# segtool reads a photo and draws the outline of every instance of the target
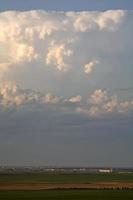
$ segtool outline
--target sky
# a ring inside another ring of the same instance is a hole
[[[26,10],[41,9],[48,10],[67,11],[73,11],[95,10],[99,10],[104,11],[102,10],[117,9],[121,9],[132,10],[133,6],[133,1],[131,0],[36,0],[38,1],[30,0],[0,0],[0,9],[1,11],[8,10]]]
[[[29,0],[29,1],[6,0],[0,2],[0,165],[10,165],[23,166],[27,165],[40,166],[77,166],[96,167],[100,166],[111,167],[132,167],[133,165],[133,96],[133,60],[132,56],[133,48],[133,43],[132,39],[133,31],[133,1],[126,1],[84,0],[72,0],[70,5],[66,0],[44,1],[40,0],[36,1]]]

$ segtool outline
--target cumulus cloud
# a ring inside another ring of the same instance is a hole
[[[132,54],[133,50],[133,44],[132,40],[133,30],[133,11],[112,10],[101,12],[62,12],[37,10],[24,12],[18,11],[12,11],[0,12],[0,153],[1,163],[12,165],[24,165],[44,165],[44,160],[46,160],[48,165],[57,164],[75,165],[76,159],[78,164],[88,165],[87,160],[91,163],[98,164],[97,158],[102,161],[101,156],[106,157],[104,147],[100,150],[106,143],[107,157],[114,156],[120,146],[119,150],[123,150],[123,144],[127,144],[124,163],[122,154],[121,160],[123,164],[127,163],[127,159],[126,152],[129,157],[128,162],[130,166],[131,164],[132,133],[133,127],[133,98],[132,89],[133,81],[132,77],[133,71],[133,58]],[[114,138],[116,147],[111,156],[112,144],[114,148]],[[36,157],[38,160],[36,163],[31,161]],[[78,163],[79,155],[83,162]],[[116,156],[116,164],[120,165]],[[52,148],[55,153],[50,153]],[[121,134],[123,139],[119,140]]]
[[[133,100],[127,101],[120,101],[116,95],[112,95],[106,91],[100,89],[95,91],[91,94],[90,94],[88,99],[83,98],[85,100],[81,103],[83,97],[81,95],[73,96],[69,98],[65,98],[58,96],[55,95],[51,93],[46,93],[46,94],[38,92],[32,90],[28,90],[22,89],[14,83],[6,83],[3,85],[1,85],[0,90],[0,107],[12,108],[17,108],[21,106],[29,105],[40,105],[42,109],[47,107],[45,106],[52,106],[52,109],[57,108],[56,112],[61,111],[65,113],[65,112],[82,113],[86,115],[88,115],[88,117],[102,117],[107,115],[118,114],[124,114],[133,111]],[[71,105],[73,105],[73,110],[71,106]]]
[[[106,111],[110,113],[116,110],[120,111],[119,110],[119,102],[117,98],[117,96],[111,96],[110,98],[103,106]]]
[[[90,63],[85,64],[84,68],[84,72],[87,74],[90,74],[92,71],[94,66],[100,62],[98,60],[94,60],[92,61],[88,62]]]
[[[7,83],[3,85],[0,89],[0,101],[1,105],[8,106],[16,105],[17,106],[21,104],[25,99],[25,95],[19,93],[19,89],[15,84]]]
[[[100,89],[98,90],[97,90],[93,93],[91,95],[88,100],[88,102],[90,102],[92,104],[100,104],[107,100],[108,99],[107,92]]]
[[[129,30],[131,21],[128,17],[132,18],[132,14],[129,16],[127,11],[119,10],[111,10],[103,12],[47,12],[39,10],[37,11],[20,12],[18,11],[9,11],[0,13],[0,83],[7,81],[13,81],[21,83],[26,88],[30,87],[32,90],[24,90],[15,85],[6,84],[0,87],[0,105],[3,106],[17,106],[16,107],[27,104],[37,103],[48,106],[57,106],[61,108],[84,113],[90,116],[97,116],[115,113],[126,113],[132,110],[132,100],[121,101],[116,95],[111,95],[105,90],[99,89],[95,91],[86,99],[83,97],[88,89],[88,86],[95,85],[97,89],[98,83],[102,83],[102,87],[106,84],[107,80],[103,85],[103,80],[106,74],[106,70],[109,72],[113,71],[116,76],[116,67],[120,68],[120,61],[123,62],[123,55],[128,57],[133,47],[131,45],[129,53],[125,47],[125,45],[129,46],[130,40],[128,36],[131,31]],[[40,88],[41,91],[45,90],[45,93],[34,92],[34,88]],[[84,74],[91,74],[89,78]],[[92,74],[93,69],[97,69]],[[63,72],[67,73],[58,73],[58,71]],[[119,46],[122,42],[123,46]],[[94,66],[99,65],[99,67]]]
[[[13,106],[17,107],[23,105],[30,104],[28,105],[35,103],[33,104],[38,104],[42,105],[46,104],[56,104],[60,102],[61,102],[62,98],[58,96],[54,96],[56,95],[50,93],[46,93],[46,94],[35,91],[28,89],[22,89],[17,85],[14,83],[9,82],[2,85],[1,84],[0,91],[0,105],[6,107],[13,107]]]
[[[82,32],[86,32],[92,30],[90,29],[95,29],[97,28],[101,30],[104,29],[110,31],[114,31],[121,22],[123,17],[125,16],[125,12],[121,10],[117,10],[117,12],[113,10],[109,10],[111,11],[101,12],[80,12],[76,13],[72,12],[73,13],[68,13],[68,17],[69,16],[73,19],[73,23],[74,25],[75,31]]]
[[[18,44],[20,45],[16,45],[14,51],[10,54],[12,54],[12,58],[16,58],[14,60],[15,63],[19,63],[27,61],[27,62],[31,62],[32,60],[37,59],[38,56],[35,52],[34,48],[31,46],[29,46],[25,44]],[[16,48],[16,52],[15,50]]]
[[[132,113],[133,109],[133,102],[132,100],[128,101],[120,101],[116,95],[112,95],[107,92],[107,91],[99,89],[99,90],[94,91],[89,97],[88,100],[88,104],[86,107],[85,105],[81,107],[76,108],[76,111],[80,113],[84,113],[91,117],[101,117],[106,116],[106,115],[127,113],[131,111]]]
[[[83,98],[79,95],[77,96],[75,96],[68,99],[69,102],[72,103],[80,103],[82,99]]]
[[[43,98],[43,102],[49,104],[55,104],[59,102],[60,101],[60,97],[58,97],[50,93],[47,93]]]
[[[58,70],[62,70],[65,71],[67,70],[69,66],[66,64],[64,60],[65,60],[65,57],[70,57],[73,53],[74,52],[70,49],[68,49],[64,46],[66,45],[62,43],[63,44],[55,44],[55,41],[52,41],[50,46],[48,50],[48,53],[46,57],[46,64],[49,65],[50,65],[50,64],[55,66]]]
[[[14,66],[19,66],[26,63],[28,67],[30,62],[39,62],[43,66],[52,66],[56,69],[62,71],[67,71],[70,67],[70,66],[75,64],[76,57],[74,57],[75,53],[78,49],[74,46],[81,42],[80,41],[84,39],[80,33],[84,33],[93,30],[98,29],[99,32],[105,30],[109,31],[116,30],[121,22],[122,22],[125,15],[125,11],[120,10],[113,11],[97,12],[56,12],[34,11],[23,12],[13,11],[9,11],[0,13],[0,44],[1,42],[0,51],[0,70],[9,69]],[[97,64],[97,61],[91,61],[85,65],[85,73],[90,73],[94,65]],[[81,63],[78,64],[83,67],[84,62],[81,58]],[[85,46],[84,52],[87,50]],[[79,44],[79,49],[81,44]]]
[[[0,105],[5,107],[9,107],[16,106],[14,107],[20,106],[24,104],[36,102],[40,102],[41,97],[38,93],[31,90],[26,90],[22,89],[17,85],[15,83],[7,82],[9,83],[4,83],[6,84],[1,85],[0,90]]]

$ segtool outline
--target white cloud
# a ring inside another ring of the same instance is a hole
[[[88,100],[88,102],[90,102],[92,104],[101,104],[107,100],[108,99],[107,92],[100,89],[98,90],[97,90],[93,93],[91,95]]]
[[[93,60],[91,61],[86,64],[85,64],[84,68],[84,72],[87,74],[90,74],[92,72],[93,68],[94,67],[96,67],[94,66],[100,62],[97,60]]]
[[[67,100],[71,103],[80,103],[82,99],[83,98],[79,95],[72,97]]]
[[[60,102],[61,98],[61,97],[56,96],[50,93],[47,93],[45,94],[30,90],[21,89],[19,86],[14,83],[9,82],[2,85],[1,84],[0,91],[0,104],[6,107],[19,106],[21,106],[23,104],[38,103],[43,105],[44,104],[56,104]]]
[[[125,12],[121,10],[115,10],[117,11],[111,10],[103,12],[77,12],[79,13],[71,12],[67,15],[73,19],[73,23],[74,25],[75,31],[82,32],[87,32],[93,29],[97,29],[97,28],[101,30],[106,29],[104,30],[112,31],[116,30],[118,26],[121,22],[123,17],[125,16]]]
[[[133,110],[133,100],[129,101],[121,102],[120,105],[120,111],[118,112],[126,113],[124,112],[128,113],[126,112]]]
[[[60,101],[60,97],[55,96],[50,93],[48,93],[42,98],[44,103],[49,104],[55,104],[59,102]]]
[[[120,101],[116,95],[111,95],[106,91],[100,89],[95,91],[89,96],[88,101],[89,105],[76,108],[76,111],[82,113],[84,113],[91,117],[102,117],[106,115],[117,114],[123,114],[127,113],[131,111],[133,111],[133,102],[132,100],[128,101]]]
[[[119,107],[119,100],[118,102],[117,96],[111,96],[110,98],[103,106],[106,111],[112,113],[110,112],[117,111],[117,108],[119,111],[118,105]]]
[[[65,47],[65,44],[61,43],[63,44],[55,44],[55,41],[52,41],[50,47],[48,49],[48,53],[46,59],[46,64],[49,65],[50,65],[50,64],[55,66],[58,70],[61,70],[66,71],[68,67],[68,65],[64,62],[66,61],[64,61],[66,57],[70,57],[73,53],[73,51],[72,50]]]
[[[100,89],[93,92],[89,97],[89,100],[87,105],[85,102],[85,98],[83,102],[82,99],[84,98],[83,97],[79,95],[70,97],[71,98],[65,98],[58,96],[56,96],[51,93],[47,93],[45,94],[30,90],[26,90],[22,89],[19,87],[14,83],[6,83],[3,85],[1,85],[0,90],[0,106],[9,108],[10,107],[20,107],[18,106],[29,104],[27,105],[33,104],[37,104],[41,106],[45,105],[46,106],[54,106],[58,107],[58,109],[64,111],[62,112],[67,112],[71,111],[71,103],[74,106],[71,112],[82,113],[89,116],[90,117],[102,117],[106,115],[119,114],[124,114],[133,111],[133,100],[127,101],[120,101],[116,95],[111,95],[106,91]]]
[[[22,103],[25,99],[25,96],[23,94],[19,94],[19,89],[15,84],[9,83],[4,84],[2,87],[1,85],[0,92],[0,103],[4,106],[8,106],[17,105],[15,106],[22,104]]]
[[[25,89],[20,89],[19,86],[14,83],[9,82],[7,83],[6,83],[2,85],[1,84],[0,91],[0,105],[7,107],[18,106],[22,105],[23,104],[35,102],[39,102],[40,98],[41,97],[37,94],[39,93],[34,92],[29,90],[30,91],[23,90]]]
[[[0,89],[0,104],[4,106],[19,106],[28,103],[36,103],[53,105],[72,109],[89,115],[90,116],[97,116],[115,113],[124,113],[129,112],[132,108],[133,103],[129,100],[121,101],[118,96],[110,95],[106,90],[98,89],[92,93],[87,100],[82,97],[89,85],[94,85],[97,87],[103,87],[97,84],[106,85],[107,80],[103,83],[106,71],[115,73],[120,66],[118,59],[118,57],[122,59],[124,54],[127,60],[129,51],[126,48],[130,42],[130,37],[126,37],[133,29],[129,30],[128,20],[133,15],[128,16],[127,11],[117,10],[111,10],[103,12],[55,12],[35,11],[21,12],[11,11],[0,13],[0,83],[7,81],[13,81],[18,83],[22,83],[22,86],[33,89],[40,88],[41,91],[53,91],[50,93],[40,94],[36,92],[27,92],[15,86],[8,84],[4,86]],[[70,97],[68,98],[52,95],[57,93],[61,95],[68,96]],[[57,73],[56,70],[61,72],[64,71],[68,71],[65,73]],[[91,74],[89,78],[84,74]],[[99,67],[95,67],[95,66],[99,63]],[[72,96],[76,93],[80,95]],[[90,73],[95,69],[93,74]],[[120,37],[118,36],[122,33]]]
[[[125,15],[125,11],[119,10],[115,11],[95,12],[56,12],[34,11],[23,12],[15,11],[9,11],[0,13],[0,44],[1,42],[0,51],[0,70],[9,69],[10,71],[10,67],[17,66],[24,64],[28,66],[30,62],[39,62],[43,67],[46,64],[52,66],[58,70],[67,71],[71,64],[75,65],[76,59],[74,56],[75,52],[79,49],[82,44],[82,40],[87,40],[79,32],[86,32],[97,29],[102,30],[114,30],[120,24],[122,20]],[[85,73],[90,73],[93,67],[97,61],[89,61],[91,62],[85,65]],[[88,47],[86,45],[83,52],[81,52],[80,56],[86,52]],[[81,66],[84,64],[84,60],[81,59],[81,63],[78,64]],[[74,46],[78,44],[78,47]]]
[[[98,106],[92,106],[88,108],[82,107],[77,107],[76,110],[77,113],[82,113],[88,116],[89,117],[99,117],[99,116],[101,113]]]
[[[99,15],[97,19],[96,18],[96,23],[97,23],[100,29],[105,29],[113,31],[113,30],[117,29],[118,24],[120,24],[122,20],[122,19],[125,15],[125,12],[121,10],[117,10],[117,12],[113,10],[109,10],[109,11],[104,12],[100,14]]]
[[[89,115],[92,116],[98,116],[107,114],[115,112],[119,112],[119,106],[120,102],[118,101],[117,96],[113,96],[108,93],[107,91],[99,89],[99,90],[94,91],[90,96],[88,100],[88,101],[90,104],[90,108],[88,110]]]
[[[16,45],[15,48],[17,50],[12,53],[13,55],[12,54],[13,59],[15,56],[15,62],[19,63],[20,62],[24,62],[26,61],[31,62],[33,60],[38,58],[37,52],[36,54],[35,51],[33,47],[31,46],[29,46],[25,44],[18,44],[20,45]]]

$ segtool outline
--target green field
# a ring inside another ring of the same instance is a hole
[[[133,182],[133,173],[129,174],[129,173],[118,174],[120,173],[104,174],[97,174],[93,173],[87,174],[87,173],[82,174],[76,173],[69,174],[55,173],[35,173],[33,174],[0,174],[0,183],[45,183],[80,183],[99,182]]]
[[[75,200],[133,200],[133,191],[131,190],[51,190],[47,190],[45,191],[0,191],[0,199],[3,200],[72,200],[70,199]]]
[[[62,189],[60,190],[51,190],[29,191],[0,191],[0,200],[68,200],[90,200],[133,200],[133,190],[127,189],[128,190],[123,190],[113,189],[115,190],[107,189],[98,190],[76,189]],[[0,184],[5,183],[59,183],[83,183],[104,182],[133,182],[133,173],[129,174],[130,173],[121,173],[123,174],[115,173],[110,174],[90,173],[91,174],[83,173],[85,174],[79,173],[65,173],[67,174],[61,173],[25,173],[23,174],[0,174]]]

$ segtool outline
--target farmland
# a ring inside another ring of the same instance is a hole
[[[0,191],[0,199],[5,200],[26,200],[30,199],[35,200],[45,200],[43,199],[50,200],[60,200],[58,199],[65,200],[106,200],[132,200],[133,198],[133,191],[129,190],[51,190],[46,190],[44,191]]]
[[[133,173],[121,173],[123,174],[117,173],[104,174],[100,173],[58,173],[54,172],[56,173],[30,173],[12,174],[0,174],[0,183],[83,183],[102,182],[124,182],[133,183]]]
[[[86,200],[90,199],[93,200],[102,200],[106,199],[111,200],[128,200],[133,199],[133,173],[111,173],[107,174],[103,173],[62,173],[53,172],[49,173],[25,173],[15,174],[17,173],[11,174],[0,174],[0,199],[5,200],[16,200],[14,199],[25,200],[31,199],[34,200],[40,200],[44,199],[49,200],[55,199],[53,200],[59,199],[63,200],[67,199]]]

